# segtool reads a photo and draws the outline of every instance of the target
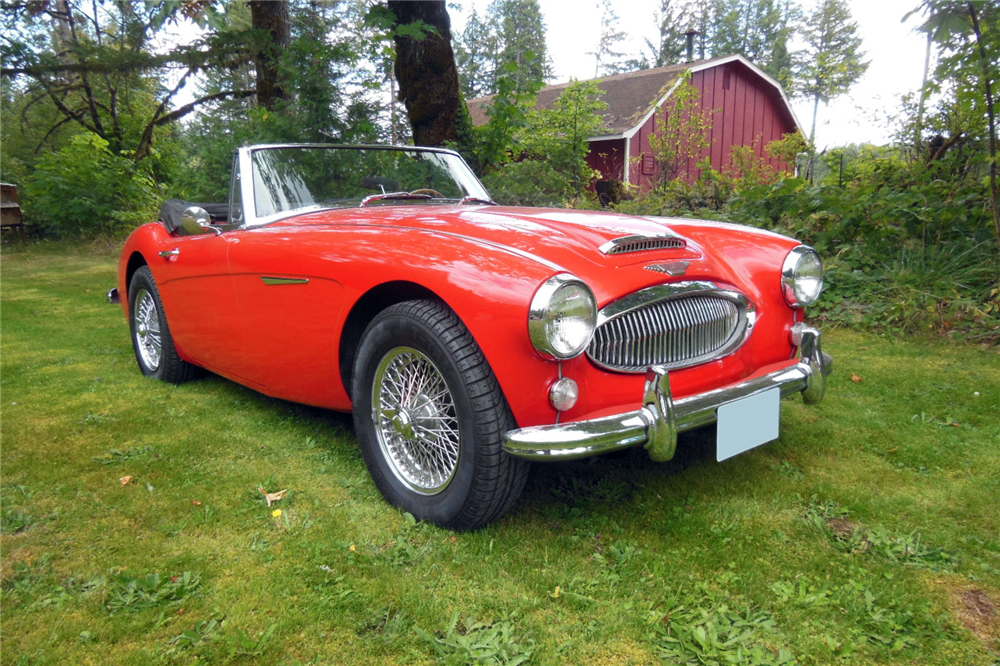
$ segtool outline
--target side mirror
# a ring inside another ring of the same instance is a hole
[[[200,207],[196,206],[191,206],[183,211],[181,218],[181,227],[186,235],[198,235],[208,233],[222,233],[215,227],[211,226],[211,218],[207,211]]]

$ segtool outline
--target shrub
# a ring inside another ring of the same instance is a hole
[[[83,133],[73,137],[67,146],[56,152],[46,154],[39,162],[35,171],[26,180],[22,199],[27,220],[41,230],[61,237],[103,234],[116,235],[155,218],[162,196],[161,188],[154,180],[144,164],[137,165],[126,156],[113,154],[108,148],[108,142],[93,133]]]

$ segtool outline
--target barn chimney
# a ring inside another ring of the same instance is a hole
[[[697,30],[692,28],[685,33],[687,53],[687,63],[693,62],[694,58],[694,41],[696,36],[701,33]]]

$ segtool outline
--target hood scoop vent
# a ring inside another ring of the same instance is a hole
[[[615,255],[640,252],[644,252],[665,249],[677,249],[684,248],[686,244],[685,240],[673,234],[658,234],[654,235],[637,235],[620,237],[609,241],[600,247],[600,251],[606,255]]]

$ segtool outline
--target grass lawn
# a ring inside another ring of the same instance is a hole
[[[652,464],[641,450],[610,459],[534,467],[522,499],[504,520],[476,533],[455,534],[420,523],[385,504],[370,481],[346,416],[271,399],[214,376],[178,387],[145,379],[136,368],[124,317],[103,295],[114,282],[115,256],[42,247],[4,251],[2,258],[0,413],[2,420],[2,659],[4,664],[123,664],[217,662],[285,664],[398,663],[487,663],[854,664],[991,665],[1000,658],[1000,354],[946,342],[880,338],[849,331],[829,331],[824,342],[837,361],[826,402],[807,409],[798,398],[783,401],[782,439],[721,464],[715,462],[712,432],[682,438],[677,460]],[[289,492],[270,508],[259,489]]]

